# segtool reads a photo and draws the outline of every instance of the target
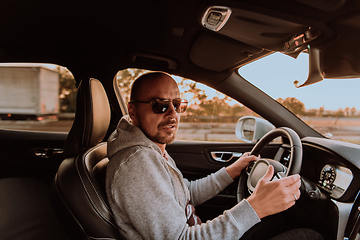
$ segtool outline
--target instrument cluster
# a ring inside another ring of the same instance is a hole
[[[349,186],[353,178],[353,174],[352,174],[351,170],[345,167],[336,165],[326,164],[322,169],[320,175],[319,182],[319,186],[323,189],[330,193],[330,196],[334,198],[339,198],[342,196]]]

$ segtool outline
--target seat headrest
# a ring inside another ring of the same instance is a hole
[[[90,148],[103,140],[107,133],[110,122],[111,113],[110,112],[110,107],[106,92],[103,86],[99,80],[93,78],[89,78],[81,81],[81,82],[78,88],[75,118],[71,130],[70,130],[65,143],[64,154],[65,158],[73,156],[79,153],[83,150]]]

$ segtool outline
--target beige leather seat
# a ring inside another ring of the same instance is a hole
[[[65,159],[60,166],[55,178],[52,189],[52,203],[57,214],[71,238],[76,239],[123,239],[120,235],[115,223],[114,218],[107,203],[106,195],[104,191],[106,165],[108,161],[107,154],[107,146],[106,142],[102,142],[107,133],[110,121],[110,107],[106,93],[100,81],[96,79],[91,78],[82,81],[79,86],[77,98],[77,108],[74,122],[66,141],[64,152]]]

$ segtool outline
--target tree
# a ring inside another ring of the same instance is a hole
[[[357,111],[355,107],[352,107],[350,111],[351,113],[352,118],[353,117],[357,115]]]
[[[319,109],[318,115],[320,116],[318,117],[322,117],[325,111],[325,107],[323,106],[322,105]]]
[[[335,115],[337,118],[342,117],[346,116],[345,115],[344,110],[341,108],[340,108],[336,111]]]
[[[130,99],[131,85],[136,78],[140,75],[146,72],[147,72],[147,70],[137,69],[124,69],[126,70],[119,71],[116,76],[117,81],[121,92],[121,94],[124,99],[126,103],[130,101]]]
[[[282,99],[282,98],[277,99],[277,101],[283,105],[285,107],[292,112],[297,115],[303,115],[305,112],[305,106],[302,102],[297,99],[293,97],[287,97],[286,99]]]
[[[65,113],[74,113],[76,109],[76,97],[77,89],[74,78],[70,71],[66,68],[59,66],[58,65],[59,81],[59,96],[60,108],[60,112]]]
[[[182,95],[182,96],[187,95],[192,95],[191,99],[186,99],[190,102],[195,102],[195,104],[198,104],[207,99],[207,97],[208,97],[203,89],[199,89],[197,86],[197,83],[187,79],[183,78],[179,84],[179,88],[181,89]]]

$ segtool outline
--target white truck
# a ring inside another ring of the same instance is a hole
[[[0,66],[0,119],[25,120],[40,120],[46,118],[57,118],[59,111],[59,75],[57,69],[52,69],[39,65],[27,66]]]

